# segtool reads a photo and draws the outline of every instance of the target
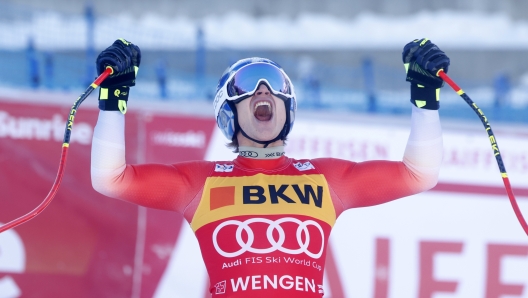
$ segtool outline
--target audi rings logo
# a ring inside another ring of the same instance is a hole
[[[213,243],[216,250],[220,255],[230,258],[236,257],[246,252],[250,252],[260,254],[267,254],[278,250],[285,253],[295,255],[303,253],[313,258],[317,259],[321,257],[324,249],[324,232],[321,226],[316,222],[312,220],[302,221],[298,219],[290,217],[275,220],[275,221],[264,218],[253,218],[245,221],[231,220],[226,221],[217,226],[214,231],[212,237]],[[234,252],[227,252],[220,248],[217,238],[220,231],[225,227],[231,225],[237,226],[236,235],[236,241],[241,248]],[[270,243],[270,247],[264,248],[256,248],[252,247],[255,237],[252,229],[249,225],[253,223],[264,223],[269,225],[266,232],[267,239]],[[285,231],[280,224],[289,222],[298,224],[296,232],[296,239],[299,245],[298,249],[291,249],[283,247],[286,238]],[[310,243],[310,233],[307,226],[313,226],[317,228],[321,235],[321,246],[318,252],[312,252],[307,249]],[[242,240],[242,231],[247,232],[247,241]],[[273,231],[277,231],[279,236],[277,240],[273,238]]]
[[[245,157],[250,157],[254,158],[258,157],[258,153],[254,151],[240,151],[239,154],[240,156]]]

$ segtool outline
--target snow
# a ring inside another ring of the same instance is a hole
[[[118,36],[122,36],[147,49],[191,49],[196,47],[196,30],[200,26],[204,29],[206,47],[213,49],[223,48],[238,49],[360,49],[365,48],[388,49],[400,49],[403,42],[417,38],[426,37],[448,49],[465,49],[478,47],[480,49],[528,49],[528,22],[520,20],[513,20],[505,14],[498,13],[492,14],[473,12],[444,11],[430,12],[425,11],[413,15],[394,17],[363,13],[352,19],[345,19],[327,15],[303,14],[296,18],[287,18],[283,16],[255,18],[241,13],[232,13],[225,15],[214,15],[195,20],[184,17],[171,18],[159,15],[147,14],[136,18],[131,15],[122,15],[96,18],[94,36],[96,48],[104,48]],[[49,11],[44,12],[34,12],[30,18],[0,20],[0,49],[24,49],[29,39],[33,37],[37,49],[84,49],[87,44],[87,23],[82,15],[67,15]]]

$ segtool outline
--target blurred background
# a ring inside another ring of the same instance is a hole
[[[270,0],[266,1],[160,0],[0,0],[0,223],[6,223],[32,210],[47,196],[56,176],[65,123],[72,104],[95,78],[95,57],[118,38],[125,38],[142,48],[142,61],[126,117],[126,158],[128,163],[173,163],[191,160],[230,160],[236,156],[227,149],[213,117],[212,101],[219,76],[233,61],[252,56],[268,57],[280,64],[294,81],[299,108],[286,150],[292,158],[335,157],[359,162],[372,159],[401,160],[409,134],[411,106],[400,53],[405,44],[417,38],[428,37],[452,58],[448,74],[481,108],[492,125],[520,208],[528,215],[528,0],[397,0]],[[512,210],[487,135],[474,111],[447,85],[442,90],[440,111],[444,141],[444,158],[438,185],[430,191],[375,207],[347,210],[338,220],[330,238],[326,261],[324,290],[326,298],[449,297],[528,297],[528,241]],[[0,234],[0,298],[27,297],[211,298],[209,280],[193,232],[178,213],[146,208],[105,197],[92,189],[90,178],[90,153],[93,130],[98,116],[96,91],[84,102],[76,116],[66,170],[59,191],[51,204],[33,220]]]
[[[365,113],[408,114],[407,101],[408,85],[404,80],[400,51],[406,43],[416,38],[428,37],[451,57],[450,76],[487,112],[490,121],[526,122],[528,107],[528,22],[527,16],[528,5],[525,1],[455,0],[436,2],[421,0],[377,1],[358,0],[308,1],[293,0],[283,1],[174,1],[162,0],[144,1],[52,0],[48,1],[26,0],[5,0],[0,3],[0,86],[11,88],[42,89],[57,91],[81,91],[95,77],[94,64],[96,55],[120,36],[142,47],[143,58],[134,95],[150,101],[211,101],[217,80],[228,65],[242,57],[263,56],[277,61],[294,80],[299,94],[299,105],[304,109],[337,109]],[[442,97],[442,117],[474,117],[457,95],[447,90]]]

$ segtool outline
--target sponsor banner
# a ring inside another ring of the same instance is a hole
[[[5,297],[59,297],[63,296],[90,297],[109,295],[118,296],[129,295],[132,290],[135,247],[135,223],[137,219],[137,207],[104,197],[93,190],[90,181],[90,146],[97,110],[85,109],[75,117],[68,158],[62,183],[52,203],[38,216],[23,225],[0,235],[0,244],[3,258],[0,262],[0,278],[3,290],[16,295]],[[70,108],[63,106],[49,106],[2,102],[0,110],[0,222],[5,223],[25,214],[39,205],[49,192],[57,174],[66,120]],[[11,262],[21,260],[24,265],[15,267]]]
[[[99,110],[83,106],[76,114],[73,127],[65,172],[58,192],[51,204],[37,217],[18,227],[0,234],[0,297],[152,297],[157,289],[181,230],[184,225],[181,216],[175,213],[144,208],[102,196],[93,190],[90,179],[90,159],[91,141]],[[56,104],[45,105],[26,102],[0,101],[0,222],[5,223],[25,214],[39,205],[51,189],[57,173],[67,116],[71,106]],[[128,163],[149,162],[170,163],[192,159],[202,159],[214,121],[180,116],[166,117],[151,115],[150,119],[130,108],[126,117],[126,157]],[[200,287],[205,289],[206,284],[201,282]],[[189,128],[197,128],[189,134]]]
[[[360,161],[380,159],[401,160],[403,155],[410,130],[409,126],[392,125],[388,124],[366,125],[355,123],[320,121],[300,121],[295,122],[295,129],[289,137],[286,148],[287,155],[296,158],[333,157],[356,161]],[[502,186],[503,184],[490,142],[484,128],[475,131],[443,129],[444,159],[440,174],[440,183],[450,183]],[[528,188],[528,134],[522,135],[502,132],[495,135],[502,154],[504,163],[513,187]]]
[[[37,141],[44,142],[63,142],[65,124],[70,111],[63,108],[53,108],[41,106],[37,108],[21,105],[12,104],[8,105],[3,105],[0,109],[0,138],[15,140]],[[75,130],[71,133],[70,143],[74,144],[79,143],[83,145],[90,145],[93,132],[93,125],[78,119],[83,117],[79,116],[75,124]]]
[[[147,160],[151,162],[173,162],[185,160],[203,160],[208,146],[208,142],[211,138],[212,133],[216,126],[214,120],[207,118],[202,118],[189,116],[159,115],[149,113],[139,118],[144,122],[146,150],[145,155]],[[138,138],[142,138],[141,131]]]
[[[495,195],[460,194],[431,191],[374,207],[348,210],[339,217],[330,239],[341,277],[346,297],[461,297],[528,297],[528,240],[517,220],[507,200]],[[521,210],[528,210],[528,200],[518,200]]]

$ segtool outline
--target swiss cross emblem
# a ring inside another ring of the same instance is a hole
[[[304,171],[312,169],[315,169],[313,165],[308,161],[303,163],[301,162],[297,162],[293,164],[296,169],[300,171]]]
[[[234,165],[226,164],[215,164],[215,172],[232,172],[234,167]]]
[[[223,281],[218,283],[214,286],[215,288],[215,294],[225,294],[226,288],[226,282],[225,280]]]

